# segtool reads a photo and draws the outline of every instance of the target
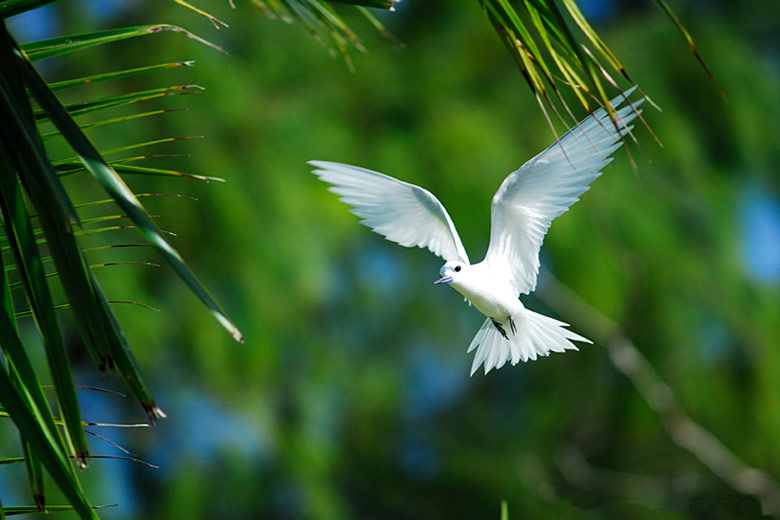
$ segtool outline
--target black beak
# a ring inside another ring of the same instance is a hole
[[[450,276],[442,276],[442,277],[434,282],[432,283],[437,284],[448,284],[452,282],[453,278]]]

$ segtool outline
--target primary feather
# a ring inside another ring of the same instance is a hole
[[[485,260],[495,272],[501,271],[511,282],[516,294],[530,293],[535,289],[539,267],[539,252],[545,235],[553,219],[565,212],[588,189],[591,182],[601,175],[601,170],[612,160],[609,156],[622,144],[621,137],[633,128],[627,125],[641,112],[635,109],[642,103],[643,99],[616,111],[617,126],[613,123],[604,109],[600,109],[586,118],[557,141],[506,178],[493,198],[491,209],[491,237]],[[630,89],[611,102],[615,107],[634,90]]]
[[[309,161],[316,169],[312,172],[333,186],[329,190],[339,195],[342,201],[352,206],[351,212],[362,218],[360,222],[390,240],[406,247],[424,247],[446,260],[458,260],[468,263],[468,257],[452,222],[444,207],[433,194],[423,188],[368,169],[340,163],[321,161]]]

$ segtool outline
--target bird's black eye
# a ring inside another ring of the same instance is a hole
[[[462,266],[459,265],[455,266],[454,270],[455,272],[459,272],[461,271],[461,267]]]

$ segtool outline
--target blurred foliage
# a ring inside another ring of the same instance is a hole
[[[97,430],[161,469],[120,461],[97,462],[81,475],[92,503],[120,505],[99,511],[102,518],[496,518],[505,499],[510,518],[728,519],[760,517],[759,502],[734,490],[671,440],[658,417],[598,345],[469,379],[465,350],[482,320],[455,292],[432,286],[441,261],[424,251],[403,249],[367,231],[310,173],[306,160],[342,161],[379,170],[430,189],[444,203],[475,260],[487,246],[490,199],[504,176],[551,142],[552,134],[477,4],[436,1],[396,4],[397,13],[377,16],[406,47],[400,51],[371,30],[362,32],[367,54],[353,54],[355,74],[306,36],[305,29],[268,20],[248,4],[215,5],[231,29],[215,30],[206,19],[170,3],[128,3],[107,25],[170,19],[228,50],[228,56],[170,33],[89,50],[90,64],[120,62],[127,67],[194,58],[197,67],[156,72],[143,80],[144,88],[195,81],[206,89],[201,95],[170,98],[164,105],[190,109],[127,123],[119,133],[107,126],[88,131],[101,150],[158,137],[204,135],[207,139],[163,144],[156,153],[187,153],[189,158],[157,158],[159,166],[226,178],[225,184],[125,176],[135,192],[176,192],[199,199],[154,199],[145,204],[162,228],[178,233],[172,240],[245,334],[246,344],[233,344],[166,268],[115,266],[97,274],[110,299],[141,301],[162,309],[160,313],[127,306],[114,308],[167,418],[152,430]],[[777,40],[780,5],[749,0],[741,3],[688,4],[679,13],[729,97],[726,104],[659,10],[626,2],[593,2],[606,10],[592,19],[603,38],[632,72],[632,77],[664,110],[645,114],[664,147],[655,146],[646,130],[637,132],[643,149],[632,148],[637,173],[622,153],[577,205],[553,223],[542,252],[542,264],[584,300],[621,326],[676,394],[685,410],[748,464],[780,478],[780,273],[776,261],[780,147]],[[129,400],[83,391],[80,395],[85,420],[138,423],[143,417]],[[84,31],[102,13],[74,0],[56,5],[53,19],[70,33]],[[23,467],[0,472],[3,506],[30,502]],[[95,72],[76,60],[43,68],[52,82]],[[95,380],[85,358],[75,383],[120,387],[113,378]],[[94,86],[110,96],[142,84],[132,79]],[[122,454],[111,446],[92,439],[93,453]],[[562,315],[578,333],[588,329],[578,315]],[[552,313],[538,298],[524,300],[531,309]],[[757,271],[754,259],[767,257],[775,268]],[[19,453],[13,437],[3,436],[2,449]],[[358,32],[364,19],[345,12],[344,16]],[[140,251],[135,259],[160,261],[153,251]]]

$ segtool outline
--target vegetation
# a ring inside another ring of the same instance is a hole
[[[558,63],[547,50],[523,58],[522,47],[510,46],[525,74],[518,75],[497,37],[550,26],[541,2],[486,2],[454,8],[446,2],[398,3],[394,14],[315,2],[258,2],[269,13],[301,22],[291,26],[268,20],[248,5],[214,5],[211,20],[231,25],[217,31],[207,17],[172,2],[102,11],[73,1],[58,3],[45,15],[73,34],[120,27],[88,37],[17,46],[31,26],[11,17],[2,41],[3,172],[2,186],[5,262],[2,397],[5,413],[0,491],[6,515],[69,502],[82,518],[248,518],[481,517],[501,514],[513,517],[722,518],[778,513],[777,371],[778,302],[776,165],[779,112],[770,49],[762,47],[778,14],[771,2],[679,12],[729,99],[726,104],[662,11],[613,4],[602,17],[587,15],[633,78],[664,111],[645,114],[664,148],[639,129],[634,171],[622,155],[575,207],[554,223],[544,249],[540,292],[527,305],[562,317],[597,346],[469,379],[465,350],[480,321],[453,293],[430,286],[440,262],[429,254],[394,247],[365,231],[307,171],[307,159],[340,160],[388,172],[432,189],[450,210],[469,251],[487,236],[488,202],[503,176],[550,142],[558,116],[538,112],[567,99],[573,121],[610,87],[598,66],[580,63],[591,97],[552,88],[550,81],[580,69]],[[136,454],[131,456],[96,438],[88,453],[136,458],[158,465],[100,459],[81,472],[67,458],[88,462],[83,422],[139,424],[158,417],[160,407],[170,416],[151,430],[85,426]],[[181,251],[233,318],[231,323],[174,251]],[[127,391],[148,411],[119,396],[78,388],[73,384]],[[8,0],[0,5],[3,18],[40,3]],[[313,33],[347,60],[329,58],[306,33]],[[565,32],[549,32],[550,47],[565,55]],[[577,36],[609,67],[612,60],[588,36]],[[220,322],[238,339],[237,322],[248,341],[231,343]],[[167,25],[142,25],[152,20],[172,20],[192,33]],[[171,268],[194,290],[192,299],[175,280]],[[119,374],[96,379],[94,365]],[[537,103],[529,103],[526,86],[536,87]],[[153,304],[160,313],[121,303]],[[139,211],[125,183],[149,211]],[[219,321],[204,320],[203,302]],[[141,247],[138,232],[158,249]],[[212,46],[183,37],[196,33]]]

